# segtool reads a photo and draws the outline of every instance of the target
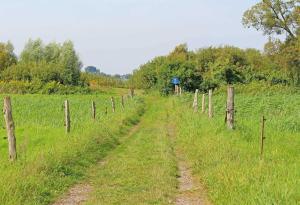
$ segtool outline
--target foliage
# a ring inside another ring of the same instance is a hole
[[[300,0],[263,0],[255,5],[244,13],[243,24],[248,27],[253,27],[258,30],[262,30],[264,33],[269,35],[274,33],[279,34],[287,33],[290,38],[296,38],[297,34],[300,24]]]
[[[133,76],[129,82],[136,87],[140,87],[146,89],[153,88],[157,88],[163,92],[167,93],[174,89],[170,79],[175,76],[180,78],[182,88],[187,91],[191,91],[195,89],[199,89],[204,91],[211,88],[215,88],[224,84],[245,83],[263,80],[271,82],[272,80],[272,74],[276,72],[271,62],[266,55],[255,49],[245,49],[245,50],[230,46],[218,47],[212,47],[200,49],[196,51],[188,51],[187,46],[185,45],[178,45],[168,56],[158,57],[154,59],[146,64],[141,66],[138,70],[134,71]]]
[[[6,69],[10,66],[16,63],[17,61],[16,55],[14,54],[13,49],[14,51],[13,45],[9,42],[5,43],[0,43],[0,72]]]
[[[62,87],[67,86],[82,86],[86,85],[86,82],[82,81],[80,69],[81,69],[81,63],[77,54],[71,41],[67,41],[62,44],[55,43],[55,42],[44,45],[40,39],[35,40],[29,40],[21,54],[18,63],[13,51],[13,46],[9,43],[6,45],[0,43],[0,71],[1,79],[7,82],[12,81],[27,81],[32,83],[35,82],[41,82],[46,87],[54,81]]]
[[[269,35],[286,33],[289,37],[283,42],[277,39],[270,38],[269,42],[265,46],[265,51],[261,52],[255,49],[242,49],[230,46],[202,48],[196,51],[189,51],[186,44],[178,45],[169,55],[165,56],[157,57],[135,70],[130,81],[131,86],[147,89],[153,88],[158,89],[165,94],[171,93],[174,88],[170,81],[172,77],[179,77],[181,80],[181,87],[188,92],[197,89],[204,91],[210,89],[214,89],[225,84],[243,84],[255,81],[265,81],[272,85],[280,84],[287,85],[300,85],[300,31],[299,27],[300,23],[300,0],[285,1],[277,0],[263,0],[245,12],[243,19],[243,24],[248,27],[253,27]]]
[[[55,81],[44,83],[43,82],[38,80],[32,81],[19,81],[13,80],[8,82],[6,81],[0,81],[0,93],[13,94],[34,94],[38,93],[43,94],[87,94],[91,93],[90,87],[63,85]]]
[[[109,75],[103,75],[102,73],[96,74],[87,73],[83,73],[81,74],[82,80],[83,82],[87,82],[91,88],[92,89],[97,89],[101,87],[111,87],[122,88],[126,87],[126,81],[119,78],[114,77]]]

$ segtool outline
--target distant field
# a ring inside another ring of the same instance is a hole
[[[229,131],[224,123],[226,99],[226,93],[225,89],[218,90],[213,99],[215,117],[211,120],[207,118],[207,114],[193,113],[191,106],[192,102],[192,96],[188,95],[183,98],[174,98],[174,109],[173,116],[178,125],[177,147],[181,149],[193,169],[193,173],[200,179],[207,188],[209,196],[214,204],[290,204],[299,204],[300,200],[300,106],[300,96],[297,92],[276,88],[272,90],[265,89],[263,93],[258,87],[253,89],[244,86],[236,89],[236,130]],[[260,119],[263,114],[266,118],[266,136],[264,162],[259,160]]]
[[[6,133],[5,129],[1,129],[0,134],[0,204],[48,204],[52,199],[63,191],[72,184],[85,176],[84,169],[99,160],[111,149],[118,144],[118,138],[128,131],[128,128],[139,121],[139,116],[142,112],[141,107],[141,101],[138,99],[125,99],[125,110],[121,110],[121,95],[118,93],[125,93],[128,91],[124,90],[112,90],[108,94],[82,95],[11,95],[13,108],[13,113],[16,129],[18,161],[12,164],[8,160],[8,155]],[[66,135],[64,125],[64,116],[63,103],[67,98],[70,102],[71,122],[71,132]],[[91,103],[93,99],[96,103],[96,108],[97,118],[94,122],[91,115]],[[112,94],[116,100],[116,113],[112,113],[110,98]],[[0,118],[1,125],[4,125],[3,118]],[[109,114],[105,115],[106,106]]]

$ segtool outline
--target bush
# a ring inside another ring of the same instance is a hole
[[[7,82],[3,81],[0,81],[0,93],[17,94],[27,94],[25,93],[33,94],[37,93],[44,94],[86,94],[91,93],[91,91],[88,87],[74,86],[69,86],[63,85],[55,81],[54,81],[44,84],[40,81],[36,80],[37,81],[11,81]]]

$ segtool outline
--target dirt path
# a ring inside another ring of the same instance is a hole
[[[89,194],[92,190],[92,186],[87,183],[85,184],[80,184],[76,185],[70,189],[66,195],[53,204],[54,205],[77,205],[82,204],[87,201],[88,196]]]
[[[176,197],[174,204],[177,205],[211,205],[207,199],[205,195],[205,191],[199,182],[193,178],[193,176],[191,170],[183,158],[181,153],[180,152],[180,151],[175,149],[174,152],[178,162],[178,167],[179,175],[178,179],[179,185],[178,190],[179,192]],[[170,123],[169,115],[167,112],[167,117],[168,125],[167,123],[168,134],[172,141],[175,141],[176,133],[175,134],[176,127],[171,121]]]
[[[93,190],[92,184],[88,182],[84,182],[84,183],[77,184],[70,188],[66,194],[65,194],[54,203],[53,205],[79,205],[83,204],[88,201],[89,195]],[[132,128],[131,129],[127,135],[120,140],[122,144],[122,142],[123,142],[134,134],[138,130],[140,126],[140,122]],[[105,158],[99,162],[99,165],[104,166],[107,161],[107,157]]]
[[[205,192],[201,185],[194,179],[193,178],[190,168],[188,167],[184,161],[180,160],[178,164],[178,166],[180,177],[178,178],[179,182],[179,193],[176,198],[175,203],[177,205],[208,205],[210,204],[207,200],[205,196]]]

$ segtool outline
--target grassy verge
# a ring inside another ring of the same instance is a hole
[[[300,126],[299,122],[300,110],[300,96],[295,93],[276,92],[265,94],[257,91],[250,94],[244,92],[238,88],[236,98],[236,129],[230,132],[224,124],[224,120],[226,97],[223,91],[214,96],[214,106],[215,116],[213,120],[209,120],[206,115],[198,114],[193,113],[191,108],[192,96],[187,96],[180,99],[174,99],[174,109],[173,118],[176,119],[179,131],[177,141],[177,145],[185,154],[186,159],[191,165],[193,169],[193,173],[201,180],[208,190],[209,197],[214,204],[290,204],[297,204],[300,200],[300,140]],[[262,113],[268,119],[266,123],[266,135],[265,154],[263,163],[259,159],[259,146],[260,120]]]
[[[106,161],[105,165],[97,167],[94,171],[91,178],[95,188],[95,190],[88,204],[106,204],[104,205],[115,204],[129,205],[136,204],[170,204],[176,191],[176,187],[177,183],[176,176],[177,171],[176,164],[169,138],[167,133],[166,124],[167,116],[165,108],[165,100],[157,100],[152,98],[147,102],[151,102],[148,109],[142,119],[138,131],[131,136],[120,146],[114,151]]]
[[[143,112],[143,104],[141,100],[126,100],[126,108],[123,112],[120,107],[120,100],[117,101],[117,109],[116,113],[111,113],[109,109],[108,115],[103,114],[106,106],[110,108],[109,96],[105,95],[71,95],[67,96],[21,95],[12,95],[13,107],[13,111],[16,127],[18,158],[17,163],[9,163],[7,157],[7,139],[1,139],[0,144],[0,204],[12,205],[19,204],[49,204],[54,198],[58,196],[74,183],[85,178],[87,168],[101,159],[111,150],[119,144],[119,139],[128,132],[129,128],[138,122],[140,117]],[[72,130],[70,134],[66,135],[63,126],[63,116],[62,103],[67,97],[70,101]],[[92,120],[90,110],[91,100],[95,100],[97,105],[97,121]],[[5,130],[1,130],[1,136],[5,136]]]

